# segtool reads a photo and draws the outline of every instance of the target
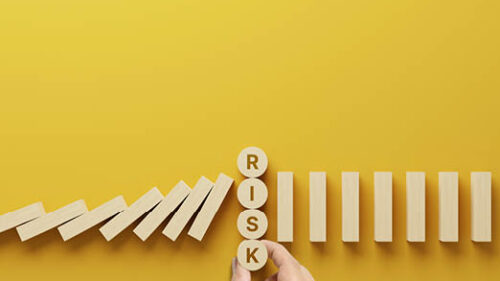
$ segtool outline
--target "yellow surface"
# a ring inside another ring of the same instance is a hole
[[[295,172],[295,242],[288,246],[318,280],[467,280],[498,280],[500,259],[500,194],[497,190],[500,161],[500,1],[490,0],[464,1],[190,1],[58,1],[0,1],[0,214],[41,199],[49,212],[81,197],[92,208],[122,193],[129,204],[155,184],[165,193],[181,178],[192,186],[201,174],[214,179],[220,171],[241,180],[235,164],[238,152],[247,145],[257,145],[266,151],[271,162],[265,180],[270,190],[267,211],[270,227],[266,238],[276,238],[276,172],[287,170]],[[0,234],[0,280],[104,280],[228,280],[231,262],[240,239],[235,223],[240,210],[234,187],[201,244],[183,234],[177,243],[170,242],[158,232],[145,244],[129,230],[107,244],[96,228],[64,244],[55,230],[22,244],[14,230]],[[475,244],[470,241],[470,171],[483,170],[493,171],[493,244]],[[427,243],[409,245],[405,240],[405,211],[404,172],[408,170],[427,171]],[[438,243],[438,171],[460,171],[460,242],[456,245]],[[394,243],[380,244],[373,243],[373,171],[384,170],[394,171]],[[312,170],[328,171],[328,242],[322,246],[308,243],[308,172]],[[340,171],[360,171],[361,241],[358,245],[341,243]],[[262,277],[274,269],[270,266],[255,276]]]

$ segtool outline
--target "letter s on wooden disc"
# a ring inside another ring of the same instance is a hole
[[[250,271],[255,271],[261,269],[266,263],[268,258],[268,254],[264,244],[260,241],[256,240],[245,240],[240,243],[238,249],[237,258],[240,265]]]
[[[237,222],[237,226],[240,233],[244,238],[249,239],[258,239],[262,237],[266,233],[268,225],[267,217],[262,211],[256,210],[244,210],[239,216]]]
[[[237,159],[237,165],[240,172],[245,176],[251,178],[255,178],[260,176],[264,174],[267,168],[268,164],[268,160],[266,155],[262,149],[255,147],[247,147],[241,151]]]

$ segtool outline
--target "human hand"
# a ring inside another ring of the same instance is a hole
[[[289,253],[287,249],[280,244],[262,239],[262,242],[266,247],[269,257],[278,268],[278,272],[267,278],[266,281],[314,281],[314,279],[308,270],[304,267]],[[250,272],[242,267],[238,262],[236,258],[233,258],[232,265],[232,277],[231,281],[251,281],[251,276]]]

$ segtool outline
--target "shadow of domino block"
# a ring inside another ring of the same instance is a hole
[[[102,222],[121,212],[127,208],[127,205],[122,195],[113,199],[86,213],[58,227],[58,230],[64,241],[66,241],[78,235]]]
[[[87,212],[88,211],[85,203],[83,200],[79,200],[72,203],[54,211],[29,222],[18,227],[17,226],[17,231],[20,237],[21,241],[25,241],[43,233],[58,226],[75,218]]]
[[[133,231],[142,241],[146,241],[149,237],[160,225],[183,201],[190,193],[192,189],[183,181],[181,181],[174,186],[174,187],[167,195],[136,227]]]
[[[100,228],[100,231],[107,241],[111,240],[124,230],[143,215],[157,205],[163,198],[163,196],[159,190],[155,187],[142,196],[129,207],[120,213]]]
[[[42,202],[38,202],[33,204],[32,204],[14,211],[6,213],[0,216],[0,233],[11,229],[45,215],[45,211]]]

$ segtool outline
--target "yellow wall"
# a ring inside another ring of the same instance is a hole
[[[254,144],[266,150],[271,163],[265,179],[271,192],[266,210],[270,224],[267,239],[276,238],[276,172],[286,170],[295,172],[295,241],[288,248],[321,280],[470,280],[479,276],[484,280],[498,280],[500,259],[500,194],[497,190],[500,161],[500,2],[495,0],[325,1],[222,1],[173,0],[169,1],[76,1],[0,1],[0,214],[41,199],[49,211],[82,197],[91,209],[121,193],[129,204],[155,184],[165,193],[181,178],[192,186],[201,174],[213,179],[222,171],[241,181],[235,159],[243,147]],[[20,243],[15,230],[0,234],[0,278],[7,280],[67,280],[99,280],[109,276],[113,280],[183,280],[227,280],[240,237],[235,223],[240,210],[234,186],[202,244],[184,235],[174,244],[158,233],[144,244],[129,230],[107,244],[96,228],[64,244],[55,230],[26,243]],[[480,244],[470,242],[470,171],[485,170],[493,172],[493,244]],[[460,242],[454,245],[438,243],[437,171],[460,171]],[[418,245],[405,242],[405,210],[404,173],[408,170],[427,171],[427,243]],[[373,171],[386,170],[394,172],[394,242],[389,244],[373,243]],[[328,242],[322,246],[308,243],[308,171],[321,169],[328,172]],[[360,171],[361,243],[344,245],[341,241],[340,204],[340,172],[351,170]],[[274,269],[270,266],[256,276],[262,277]]]

